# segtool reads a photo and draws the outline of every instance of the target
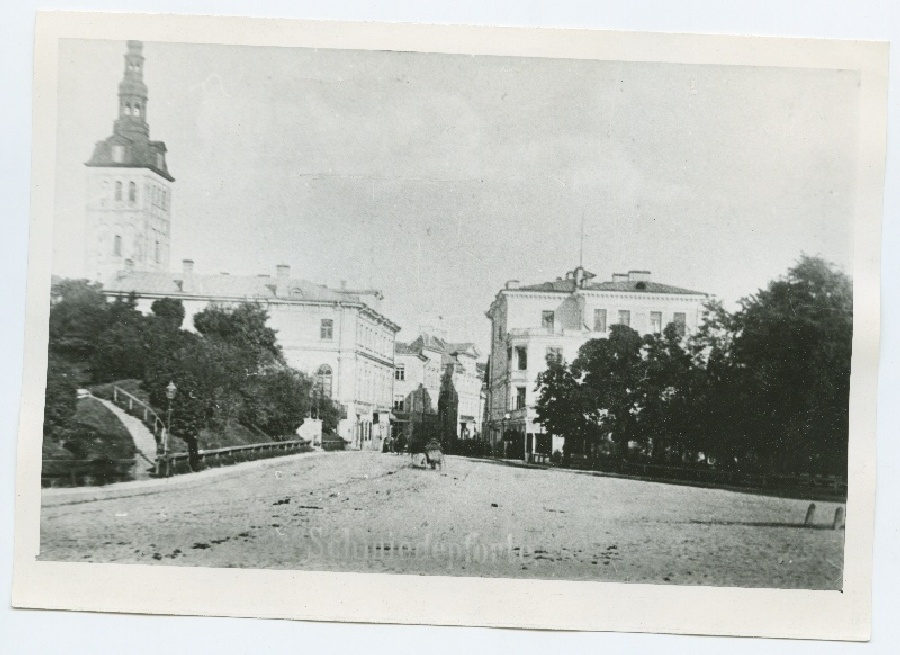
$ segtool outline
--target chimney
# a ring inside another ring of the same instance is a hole
[[[650,271],[634,270],[628,272],[628,282],[649,282],[651,277]]]
[[[190,259],[183,259],[183,274],[182,291],[187,292],[192,292],[194,287],[194,262]]]
[[[276,267],[276,296],[280,297],[284,297],[288,296],[288,287],[290,275],[290,266],[281,264]]]
[[[624,282],[628,282],[629,276],[626,274],[614,273],[612,276],[612,282],[615,283]]]
[[[584,278],[584,268],[580,266],[575,268],[573,274],[576,288],[583,288]]]
[[[519,280],[510,280],[506,282],[505,287],[508,290],[514,290],[518,289],[520,284]]]

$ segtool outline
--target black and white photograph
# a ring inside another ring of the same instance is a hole
[[[38,283],[45,314],[28,337],[41,344],[40,416],[19,434],[40,449],[36,563],[121,564],[132,570],[232,569],[373,574],[430,579],[562,581],[665,588],[810,590],[841,597],[847,582],[847,540],[871,531],[870,485],[850,470],[870,456],[874,407],[851,402],[855,390],[874,388],[878,298],[859,299],[859,277],[871,277],[872,239],[859,237],[874,201],[859,173],[870,161],[868,77],[854,66],[722,62],[361,47],[243,44],[144,36],[121,29],[103,38],[66,37],[55,40],[51,151],[41,153],[54,182],[45,190],[47,279]]]

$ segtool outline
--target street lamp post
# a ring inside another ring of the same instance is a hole
[[[167,416],[166,437],[164,445],[165,477],[169,477],[169,461],[168,457],[169,443],[169,438],[171,430],[172,408],[172,402],[175,398],[177,392],[177,388],[173,381],[170,381],[166,388],[167,408]]]
[[[501,421],[501,442],[503,443],[504,457],[506,454],[506,433],[505,435],[506,429],[506,422],[511,418],[511,414],[507,412]]]

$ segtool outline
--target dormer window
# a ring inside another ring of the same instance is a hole
[[[124,159],[124,145],[113,145],[112,150],[112,157],[114,163],[123,163]],[[121,199],[120,197],[116,199]]]
[[[163,167],[163,156],[161,153],[157,153],[156,164],[158,169],[162,169]]]

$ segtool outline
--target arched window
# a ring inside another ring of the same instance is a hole
[[[122,256],[122,239],[120,235],[115,235],[114,240],[113,248],[113,252],[114,256]]]
[[[137,198],[137,188],[135,182],[129,182],[129,187],[128,198],[130,203],[135,203]]]
[[[155,261],[157,264],[160,263],[160,244],[159,240],[156,240],[155,245]]]
[[[123,186],[121,181],[117,181],[115,184],[115,201],[122,201]]]
[[[125,103],[123,111],[123,115],[128,116],[132,115],[131,114],[131,107],[130,103]]]
[[[135,103],[132,114],[136,117],[140,117],[141,109],[140,105],[139,103]]]
[[[316,375],[316,385],[317,389],[324,398],[332,398],[332,383],[333,375],[331,367],[327,364],[323,364],[319,368]]]

